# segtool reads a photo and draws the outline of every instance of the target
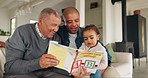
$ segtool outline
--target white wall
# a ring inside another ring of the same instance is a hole
[[[111,0],[103,0],[103,40],[104,44],[115,42],[121,42],[122,40],[122,25],[121,20],[122,22],[121,15],[121,6],[120,8],[121,3],[115,3],[115,5],[113,5],[111,4]]]
[[[84,27],[85,25],[85,0],[75,0],[75,8],[79,11],[80,15],[80,27]]]
[[[37,20],[40,13],[40,12],[43,8],[50,7],[56,10],[61,14],[61,9],[62,9],[69,6],[74,6],[75,5],[74,0],[72,1],[68,0],[46,0],[44,2],[32,8],[32,13],[30,14],[20,15],[22,16],[17,17],[17,24],[15,25],[19,26],[23,24],[29,23],[31,19]],[[14,9],[10,11],[10,15],[11,13],[10,18],[13,18],[15,15],[15,9]],[[64,1],[65,1],[67,2],[65,3]]]
[[[132,15],[134,10],[141,9],[148,8],[148,0],[138,0],[134,1],[131,1],[127,2],[128,14],[128,15]]]
[[[97,26],[102,26],[102,4],[101,0],[86,0],[85,3],[85,25],[93,24]],[[93,2],[98,2],[98,7],[93,9],[90,9],[90,4]]]
[[[0,8],[0,29],[1,29],[5,31],[10,31],[9,22],[10,21],[9,18],[8,10],[6,9]]]
[[[113,17],[115,17],[115,25],[113,29],[115,29],[115,33],[114,31],[115,36],[115,40],[112,41],[115,42],[121,42],[123,40],[122,35],[123,35],[122,30],[122,12],[121,8],[122,10],[121,3],[120,1],[119,3],[115,3],[114,6],[115,6],[114,15]]]
[[[115,42],[121,42],[122,40],[122,22],[121,7],[121,3],[115,3],[115,5],[113,5],[111,4],[111,0],[102,0],[103,1],[101,6],[97,8],[93,9],[88,8],[91,6],[89,6],[91,2],[99,2],[100,0],[86,0],[86,8],[85,8],[86,13],[85,17],[86,15],[86,25],[89,24],[94,24],[98,26],[102,26],[103,28],[103,43],[105,44]]]

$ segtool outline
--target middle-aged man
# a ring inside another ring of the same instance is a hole
[[[81,33],[83,29],[83,28],[80,27],[80,16],[79,12],[76,8],[72,7],[68,7],[64,9],[63,14],[65,20],[64,20],[66,25],[60,26],[58,32],[57,32],[61,39],[61,44],[75,48],[79,49],[79,48],[82,44],[84,41],[81,35]],[[110,67],[111,63],[111,57],[107,49],[106,50],[108,55],[109,65]],[[102,43],[100,44],[106,48]]]
[[[79,48],[83,42],[83,37],[82,39],[81,33],[83,29],[83,28],[80,27],[80,17],[79,13],[77,9],[73,7],[69,7],[65,8],[63,12],[63,17],[64,15],[66,25],[62,26],[61,25],[58,31],[58,33],[61,38],[61,44],[75,48]]]
[[[61,19],[59,14],[54,10],[50,8],[46,8],[42,10],[38,19],[38,23],[33,24],[29,24],[23,25],[17,28],[11,38],[9,38],[6,42],[6,62],[4,68],[5,72],[4,74],[4,78],[72,78],[72,76],[68,73],[66,71],[53,67],[57,65],[58,65],[59,61],[57,58],[50,54],[47,54],[47,50],[49,45],[49,41],[52,39],[60,42],[60,38],[59,40],[57,35],[54,34],[58,31],[58,30],[61,23]],[[79,67],[79,68],[78,72],[76,72],[72,73],[74,77],[75,78],[79,78],[85,74],[86,73],[86,69],[83,67]]]
[[[75,48],[79,49],[79,48],[82,44],[84,41],[81,35],[81,33],[83,29],[83,28],[80,27],[80,15],[77,9],[73,7],[68,7],[63,10],[63,15],[65,20],[64,20],[66,25],[60,26],[59,30],[57,31],[59,32],[57,32],[61,39],[61,44]],[[111,58],[112,58],[109,53],[108,50],[109,49],[106,49],[106,47],[100,42],[100,44],[104,47],[105,47],[105,48],[108,55],[108,65],[111,66]]]

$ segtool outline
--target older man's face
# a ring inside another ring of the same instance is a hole
[[[41,27],[40,25],[39,29],[44,36],[44,37],[48,38],[52,38],[57,31],[58,31],[59,27],[59,26],[61,23],[61,19],[56,17],[54,14],[50,14],[52,15],[46,15],[48,16],[42,19],[41,20]]]

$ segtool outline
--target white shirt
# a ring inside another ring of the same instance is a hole
[[[39,30],[38,26],[38,22],[35,27],[36,27],[36,30],[40,37],[45,40],[46,39],[43,35]]]
[[[76,48],[77,48],[75,41],[75,40],[77,36],[77,34],[70,34],[69,32],[69,38],[70,42],[69,47]]]
[[[98,44],[94,47],[91,48],[86,46],[84,43],[84,41],[79,49],[83,50],[92,51],[103,51],[104,53],[104,54],[99,66],[98,65],[98,69],[106,69],[108,65],[108,59],[106,50],[98,41]]]

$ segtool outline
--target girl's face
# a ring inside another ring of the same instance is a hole
[[[97,34],[94,30],[90,29],[91,30],[87,30],[83,32],[83,36],[85,45],[88,47],[92,47],[96,46],[98,39],[99,41],[100,35],[97,35]]]

